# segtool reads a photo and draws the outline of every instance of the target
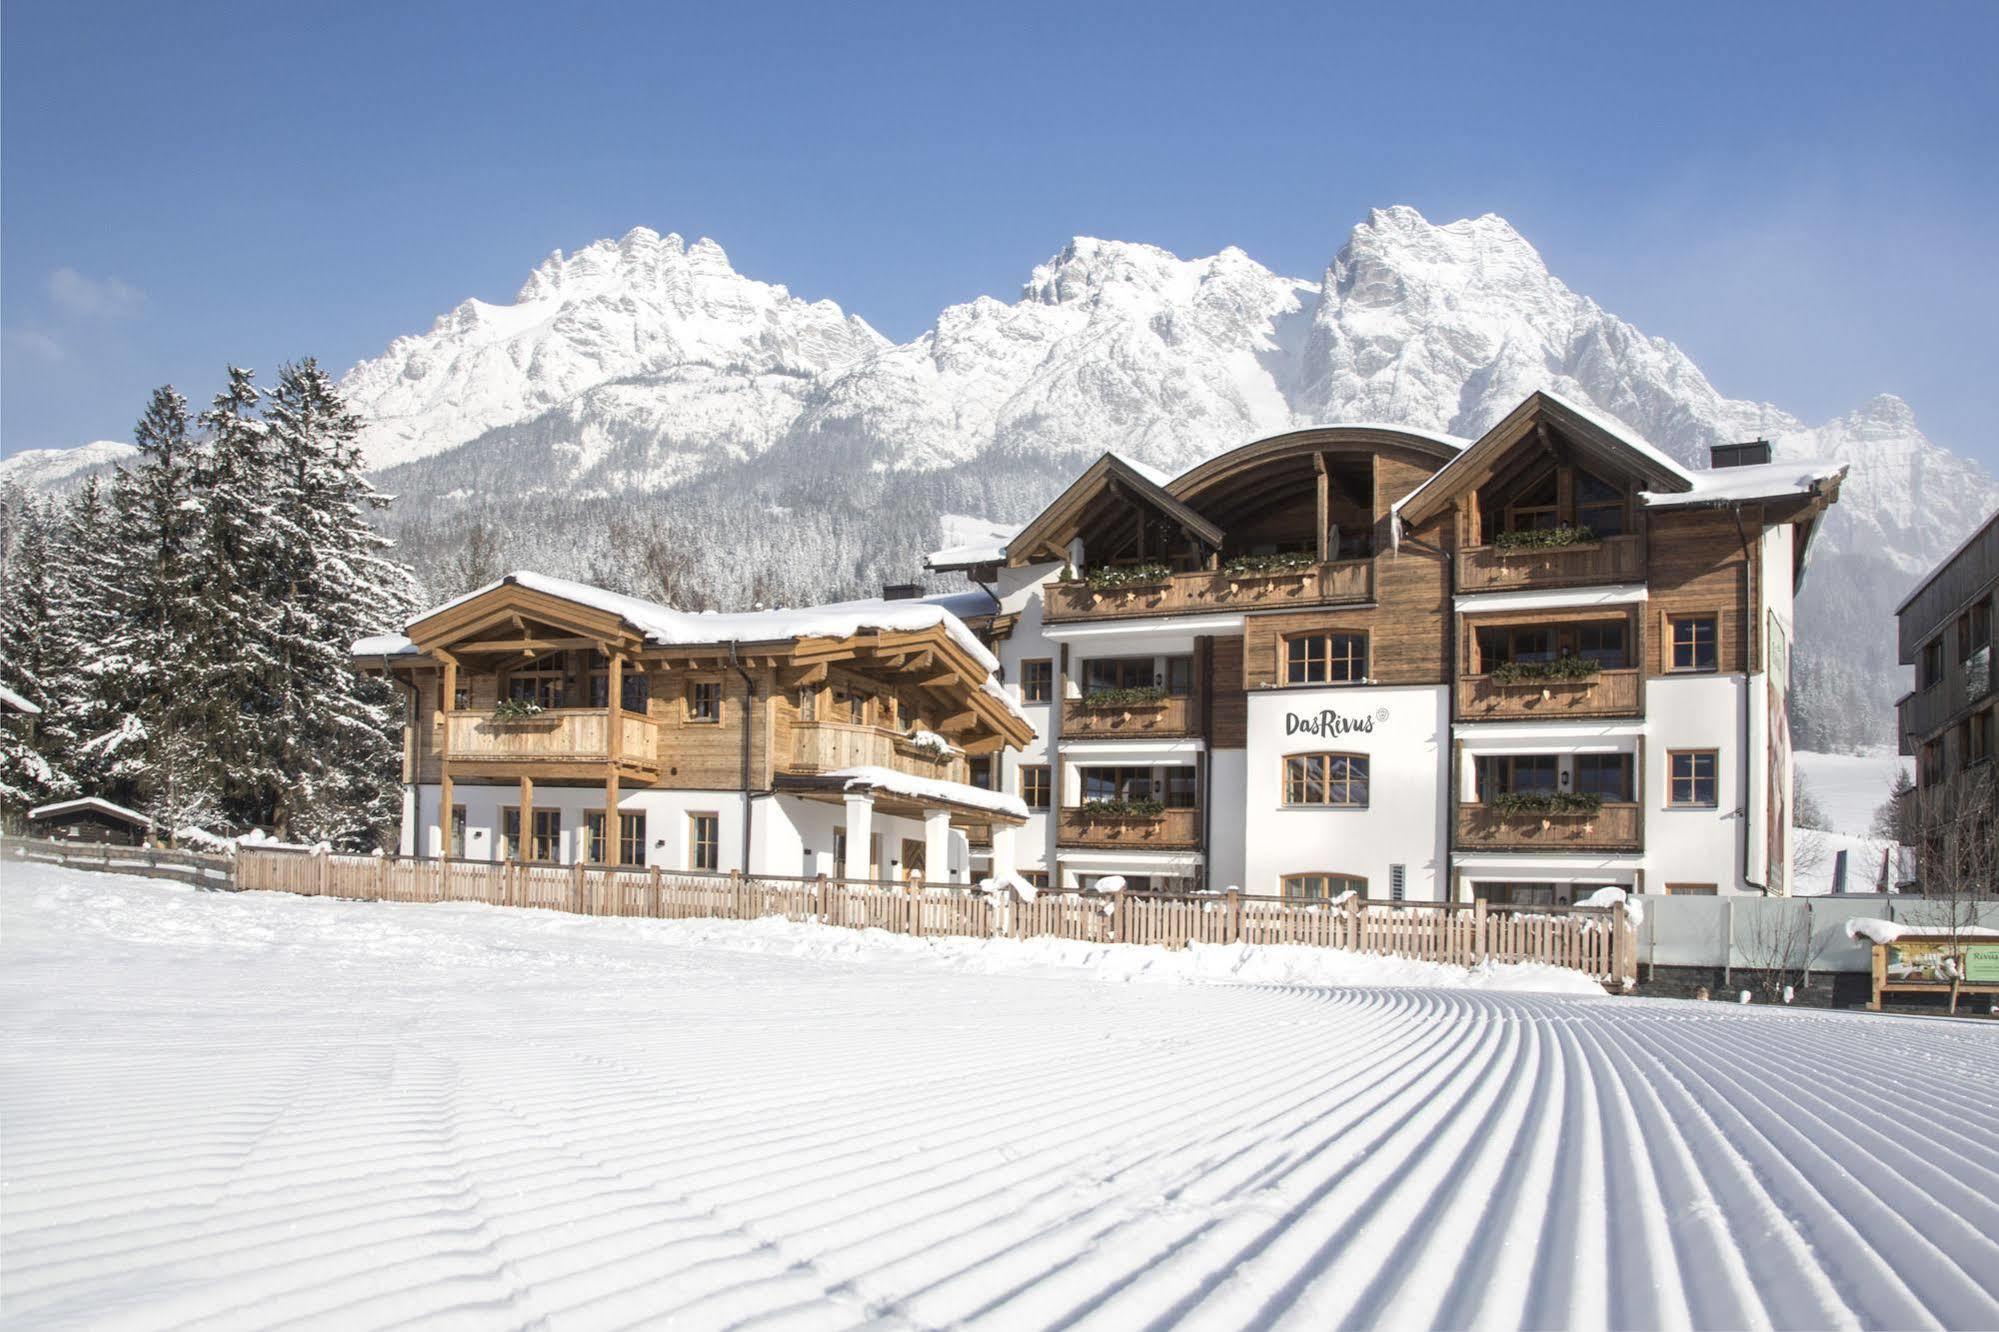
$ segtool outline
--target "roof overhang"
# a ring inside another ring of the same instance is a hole
[[[1109,491],[1121,490],[1138,503],[1149,504],[1211,550],[1221,548],[1223,531],[1189,507],[1166,488],[1114,454],[1106,453],[1088,468],[1036,517],[1006,544],[1006,562],[1013,567],[1036,562],[1036,556],[1066,559],[1067,545],[1090,501]]]

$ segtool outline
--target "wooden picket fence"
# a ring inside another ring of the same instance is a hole
[[[647,868],[350,855],[244,848],[236,856],[237,887],[356,899],[407,902],[473,902],[595,915],[663,919],[754,919],[768,916],[919,936],[1048,937],[1096,943],[1137,943],[1179,948],[1192,944],[1288,944],[1336,948],[1467,966],[1488,962],[1536,962],[1579,971],[1616,989],[1636,980],[1635,930],[1617,908],[1490,907],[1487,903],[1412,903],[1357,899],[1316,903],[1238,893],[1181,895],[1122,892],[1103,897],[1043,893],[1030,900],[950,886],[675,871]]]

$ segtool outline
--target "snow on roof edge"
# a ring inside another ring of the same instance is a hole
[[[45,817],[75,809],[99,809],[150,827],[154,824],[151,818],[138,812],[96,796],[86,796],[48,804],[29,810],[30,819]]]
[[[826,774],[828,778],[841,780],[843,789],[878,789],[917,800],[930,799],[983,809],[1025,821],[1029,810],[1020,798],[1003,793],[939,779],[922,777],[876,766],[858,766],[835,770]]]
[[[1825,460],[1788,460],[1740,467],[1704,469],[1693,472],[1694,488],[1686,492],[1663,492],[1641,491],[1638,497],[1647,508],[1683,507],[1745,501],[1809,493],[1816,484],[1844,475],[1849,465]]]

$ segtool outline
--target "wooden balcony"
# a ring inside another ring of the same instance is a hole
[[[1458,703],[1461,721],[1510,720],[1537,720],[1639,716],[1643,711],[1640,672],[1635,667],[1600,671],[1596,676],[1583,679],[1500,683],[1487,675],[1461,676],[1458,682]]]
[[[614,761],[626,776],[648,781],[657,776],[660,767],[656,724],[642,714],[620,711],[615,753],[610,710],[603,708],[550,709],[530,718],[496,719],[490,711],[458,710],[446,712],[440,756],[454,767],[455,775],[509,775],[600,778]]]
[[[790,771],[805,774],[828,772],[858,766],[881,767],[920,777],[964,783],[968,775],[964,755],[955,751],[947,753],[916,744],[911,738],[890,729],[861,724],[822,721],[794,723]]]
[[[1082,581],[1048,584],[1045,601],[1046,619],[1051,622],[1144,617],[1369,603],[1374,597],[1373,560],[1361,559],[1309,566],[1296,571],[1251,575],[1231,575],[1211,570],[1174,574],[1154,584],[1097,589]]]
[[[1110,707],[1089,705],[1085,700],[1071,699],[1064,702],[1062,733],[1065,739],[1115,739],[1184,738],[1196,735],[1200,724],[1200,699],[1196,696],[1171,696],[1149,703]]]
[[[1501,813],[1478,803],[1463,803],[1458,808],[1455,845],[1460,849],[1495,850],[1634,852],[1642,850],[1642,807],[1635,803],[1607,803],[1594,813]]]
[[[1490,545],[1467,547],[1459,553],[1458,592],[1469,593],[1644,581],[1646,564],[1642,537],[1636,535],[1624,535],[1569,547],[1505,549]]]
[[[1135,850],[1194,850],[1200,847],[1202,820],[1198,809],[1167,809],[1158,815],[1146,817],[1111,817],[1078,807],[1065,807],[1059,811],[1058,845],[1066,847]]]

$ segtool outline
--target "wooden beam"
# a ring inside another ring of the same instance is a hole
[[[608,846],[598,858],[605,863],[615,866],[622,865],[621,821],[619,811],[620,787],[618,770],[614,764],[608,771],[605,782],[605,836]]]
[[[519,779],[519,836],[515,852],[515,859],[524,862],[530,859],[533,845],[533,779],[524,772]]]
[[[506,653],[525,651],[531,654],[582,648],[602,649],[601,640],[580,637],[540,638],[530,636],[522,638],[481,640],[468,642],[462,641],[453,643],[451,650],[459,654],[480,653]]]
[[[779,677],[781,687],[788,689],[802,688],[822,684],[827,680],[829,672],[828,664],[822,661],[814,664],[789,669],[782,672]]]
[[[943,734],[949,735],[963,732],[976,726],[979,720],[977,713],[972,711],[965,711],[941,718],[936,729]]]
[[[961,742],[960,747],[969,755],[982,755],[1002,750],[1006,743],[1006,738],[996,733]]]

